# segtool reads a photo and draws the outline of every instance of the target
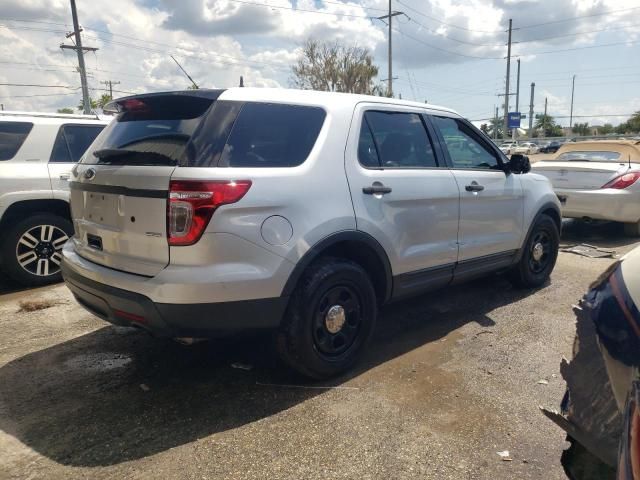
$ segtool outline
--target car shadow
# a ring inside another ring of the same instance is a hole
[[[281,412],[323,392],[321,386],[336,386],[418,347],[438,340],[467,323],[475,322],[488,329],[494,324],[490,311],[528,296],[532,291],[514,289],[503,277],[494,276],[387,306],[382,310],[372,343],[356,368],[343,376],[328,382],[311,382],[298,377],[281,366],[269,347],[269,337],[265,335],[211,341],[186,347],[169,340],[155,339],[142,332],[110,326],[11,361],[0,369],[0,428],[37,452],[61,464],[73,466],[106,466],[149,456],[212,434],[236,428]]]
[[[635,244],[640,239],[631,237],[625,235],[623,224],[615,222],[586,222],[576,219],[564,219],[562,229],[561,244],[566,245],[572,245],[585,243],[604,248],[609,248],[614,249],[618,247],[623,247]]]
[[[0,270],[0,295],[31,291],[38,288],[46,288],[53,285],[53,286],[58,285],[62,282],[51,283],[42,287],[34,287],[24,286],[16,282],[7,276]]]

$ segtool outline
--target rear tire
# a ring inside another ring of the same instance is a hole
[[[559,233],[557,225],[552,218],[547,215],[543,214],[537,218],[529,236],[523,248],[522,256],[520,260],[510,273],[510,280],[517,286],[524,288],[535,288],[544,284],[549,277],[555,265],[557,259],[559,244]]]
[[[315,379],[326,379],[342,373],[352,367],[370,340],[375,326],[377,314],[377,303],[374,288],[366,272],[357,264],[348,260],[335,258],[326,258],[315,263],[306,272],[292,295],[288,309],[282,324],[275,338],[276,348],[281,358],[289,367],[305,376]]]
[[[8,227],[6,233],[0,243],[1,268],[13,280],[23,286],[39,286],[61,281],[62,277],[60,272],[61,252],[63,245],[73,234],[73,226],[67,219],[50,213],[39,213],[31,216],[15,224]]]
[[[632,237],[639,237],[640,235],[640,221],[639,221],[635,223],[625,223],[624,226],[624,231],[625,235]]]

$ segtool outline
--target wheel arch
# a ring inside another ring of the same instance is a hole
[[[15,202],[8,206],[0,220],[0,229],[4,229],[8,223],[16,219],[22,219],[29,215],[44,213],[51,213],[62,217],[70,221],[71,220],[70,205],[66,200],[50,199],[43,199],[21,200]]]
[[[384,249],[376,239],[362,231],[350,230],[335,233],[321,240],[308,250],[298,262],[289,277],[282,292],[282,296],[290,296],[293,292],[306,269],[314,262],[323,257],[331,256],[348,259],[360,265],[368,274],[373,284],[378,300],[380,304],[387,302],[391,297],[393,279],[390,262]]]

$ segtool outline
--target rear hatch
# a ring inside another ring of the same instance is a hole
[[[195,90],[193,91],[143,95],[117,100],[108,107],[118,112],[116,118],[96,139],[73,172],[71,186],[71,206],[75,229],[75,246],[79,255],[95,263],[123,271],[148,276],[156,276],[169,262],[169,248],[167,240],[167,202],[170,178],[201,121],[222,90]]]
[[[626,172],[629,168],[629,164],[619,160],[619,155],[608,155],[613,160],[604,160],[607,153],[615,154],[617,152],[590,152],[586,155],[578,156],[573,154],[587,152],[565,152],[554,160],[549,161],[543,160],[536,163],[532,166],[532,170],[547,177],[555,188],[560,189],[589,190],[601,188],[612,179]]]

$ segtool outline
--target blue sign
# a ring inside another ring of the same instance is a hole
[[[520,127],[521,117],[521,113],[519,112],[509,112],[508,115],[508,128],[512,129],[513,128],[518,128]]]

